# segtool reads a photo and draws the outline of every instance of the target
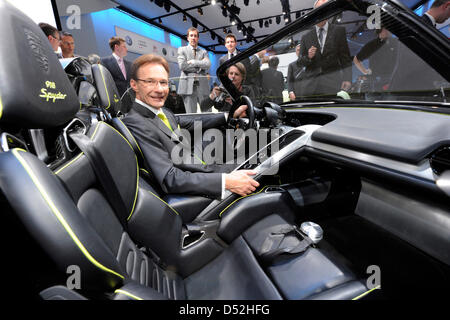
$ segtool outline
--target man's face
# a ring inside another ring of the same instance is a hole
[[[319,0],[315,3],[314,8],[314,9],[319,7],[329,1],[327,0]],[[324,26],[326,24],[327,20],[326,20],[319,22],[317,25],[319,28]]]
[[[63,37],[62,37],[60,46],[64,57],[72,57],[74,54],[75,45],[73,37],[69,36],[65,36]]]
[[[236,42],[234,38],[232,37],[228,37],[225,42],[225,46],[228,50],[229,53],[233,53],[235,50],[236,46]]]
[[[195,48],[197,47],[199,38],[198,33],[195,31],[190,31],[187,38],[190,45]]]
[[[441,5],[440,10],[441,8],[440,13],[436,18],[436,23],[440,23],[438,24],[445,22],[450,16],[450,1],[447,1],[445,4]]]
[[[154,63],[150,63],[142,66],[138,69],[137,76],[138,80],[130,79],[130,85],[136,94],[136,98],[149,105],[155,108],[162,108],[168,96],[169,92],[168,79],[168,75],[166,71],[162,65]],[[153,85],[141,80],[153,81],[155,84]],[[168,84],[164,86],[160,83]]]
[[[53,35],[49,35],[48,38],[50,43],[52,47],[55,52],[59,50],[58,49],[60,45],[60,36],[58,32],[55,32]]]
[[[126,46],[125,42],[120,42],[120,44],[119,45],[115,45],[115,52],[118,56],[122,58],[126,56],[128,51]]]
[[[300,47],[298,44],[296,47],[296,52],[297,58],[300,54]]]

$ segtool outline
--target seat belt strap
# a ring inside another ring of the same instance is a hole
[[[121,195],[110,172],[109,171],[105,160],[95,146],[93,141],[85,135],[80,133],[73,133],[69,135],[73,141],[86,156],[93,168],[96,176],[110,204],[115,212],[117,217],[126,231],[127,229],[127,224],[125,219],[127,211]]]

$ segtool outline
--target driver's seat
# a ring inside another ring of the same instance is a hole
[[[123,110],[123,104],[121,100],[117,99],[118,91],[114,81],[108,69],[99,64],[92,65],[92,72],[95,84],[98,94],[99,102],[100,106],[108,110],[109,114],[111,115],[110,124],[126,138],[132,147],[136,155],[141,172],[140,173],[152,189],[152,192],[158,200],[159,199],[179,213],[184,223],[192,222],[204,208],[205,209],[211,203],[212,199],[200,196],[173,194],[167,194],[163,192],[158,183],[154,178],[151,171],[144,168],[148,168],[145,164],[144,156],[136,140],[120,118]]]

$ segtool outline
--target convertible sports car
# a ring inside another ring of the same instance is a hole
[[[164,194],[153,180],[138,144],[121,120],[119,95],[110,74],[102,65],[88,65],[82,58],[73,61],[63,70],[41,30],[33,22],[4,1],[0,2],[0,38],[9,45],[0,47],[0,123],[1,137],[0,170],[1,210],[4,221],[2,239],[4,278],[3,291],[15,298],[50,299],[138,300],[143,299],[387,299],[448,297],[446,291],[450,284],[450,104],[446,102],[450,87],[450,41],[397,1],[337,0],[326,3],[222,65],[216,72],[234,101],[230,114],[242,103],[248,106],[246,118],[228,120],[228,128],[277,132],[255,153],[246,147],[246,138],[227,139],[233,150],[244,148],[245,160],[239,167],[256,169],[260,188],[253,194],[242,198],[230,193],[221,201],[200,196]],[[261,57],[281,56],[292,51],[297,42],[301,46],[294,81],[296,100],[281,105],[281,93],[263,88],[264,71],[259,65]],[[252,97],[243,96],[226,75],[229,68],[240,61],[249,68],[245,85],[251,87]],[[351,84],[352,61],[352,55],[369,61],[372,73]],[[365,44],[383,34],[376,50],[365,56],[357,54]],[[320,27],[325,20],[326,35],[319,42]],[[378,74],[377,60],[387,66]]]

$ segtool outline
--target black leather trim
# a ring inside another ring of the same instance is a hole
[[[163,197],[164,202],[165,201],[180,214],[181,218],[184,223],[192,222],[202,210],[208,206],[212,201],[212,199],[204,197],[199,196],[187,195],[174,194],[170,194]]]
[[[227,242],[230,243],[256,222],[269,215],[275,213],[282,215],[286,219],[287,223],[293,221],[294,213],[290,207],[289,203],[291,202],[290,196],[285,192],[263,192],[252,196],[241,199],[222,214],[222,218],[217,232],[220,237]]]
[[[100,106],[105,108],[107,110],[114,116],[121,110],[121,106],[120,95],[113,78],[111,74],[107,68],[100,64],[93,64],[92,67],[92,72],[95,84],[100,102]]]
[[[68,266],[73,265],[79,266],[82,274],[81,281],[82,288],[97,290],[111,290],[122,284],[126,274],[118,264],[112,252],[87,221],[80,213],[58,178],[41,162],[34,155],[15,149],[14,151],[0,154],[0,187],[9,202],[25,226],[40,245],[57,264],[64,274]],[[34,175],[34,181],[30,175]],[[36,184],[40,184],[40,190]]]
[[[114,300],[167,300],[167,298],[163,295],[151,288],[143,286],[137,283],[133,282],[129,282],[121,288],[116,290],[115,293]]]
[[[44,290],[39,293],[42,299],[47,300],[87,300],[87,298],[74,291],[67,288],[68,287],[60,286],[54,286]]]
[[[231,246],[218,257],[199,271],[185,279],[185,286],[188,299],[216,299],[220,300],[224,299],[235,300],[261,300],[266,299],[277,300],[282,299],[281,295],[261,268],[247,245],[243,239],[239,236],[231,245]]]

